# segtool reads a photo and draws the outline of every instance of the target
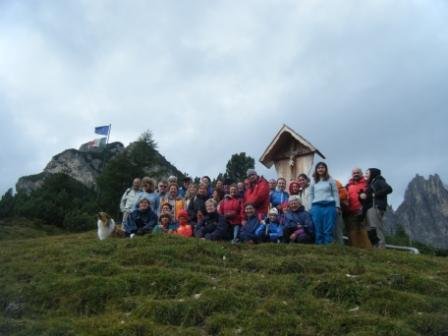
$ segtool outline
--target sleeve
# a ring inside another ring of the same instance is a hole
[[[258,188],[254,199],[254,203],[259,206],[260,205],[264,204],[265,201],[269,199],[269,186],[268,182],[263,179],[258,185]]]
[[[121,212],[125,212],[126,210],[125,206],[126,206],[127,195],[128,196],[130,190],[128,189],[127,189],[122,196],[121,200],[120,201],[120,210]]]
[[[340,199],[338,189],[336,183],[334,179],[332,179],[328,182],[331,184],[331,189],[332,195],[336,203],[336,207],[340,208]]]
[[[262,225],[259,225],[257,229],[255,231],[255,236],[259,238],[263,236],[263,232],[264,233],[266,229],[266,225],[264,224],[260,224]]]
[[[149,217],[149,218],[148,222],[144,224],[143,230],[146,232],[152,232],[153,228],[156,226],[157,222],[157,216],[155,213],[151,213],[151,214]]]
[[[125,224],[124,223],[125,232],[130,233],[134,232],[137,230],[137,226],[135,222],[135,212],[131,212],[127,218]]]
[[[381,197],[385,196],[389,194],[393,191],[391,186],[384,180],[379,180],[373,187],[372,185],[372,189],[375,194],[376,197]]]

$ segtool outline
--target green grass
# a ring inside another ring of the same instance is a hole
[[[254,246],[217,243],[171,236],[144,237],[98,241],[94,232],[17,240],[2,240],[0,250],[0,335],[226,335],[448,335],[448,258],[412,255],[394,251],[366,251],[335,246],[328,247],[266,244]]]

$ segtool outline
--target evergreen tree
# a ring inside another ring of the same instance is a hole
[[[255,164],[255,160],[251,157],[247,156],[245,152],[240,152],[242,153],[236,154],[236,153],[232,155],[226,166],[226,170],[225,177],[226,178],[230,179],[235,182],[242,181],[246,176],[246,171],[250,168],[254,168]]]
[[[13,191],[11,187],[2,197],[0,201],[0,218],[4,218],[9,217],[13,215],[14,205],[14,200]]]

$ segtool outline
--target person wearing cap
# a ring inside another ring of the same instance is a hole
[[[260,226],[256,232],[256,236],[261,236],[263,241],[271,242],[276,243],[280,243],[283,238],[283,227],[279,221],[279,211],[275,208],[270,208],[268,216],[265,220],[263,224],[263,221]]]
[[[363,210],[366,216],[368,227],[368,232],[369,238],[374,246],[381,249],[385,248],[385,241],[383,217],[388,205],[387,200],[387,195],[393,192],[392,188],[381,175],[381,170],[376,168],[370,168],[365,172],[365,177],[367,184],[367,188],[365,192],[360,194],[360,197],[363,202]]]
[[[181,210],[179,214],[178,226],[174,233],[185,237],[191,237],[192,235],[192,228],[190,224],[189,223],[189,219],[188,212],[185,210]]]
[[[289,197],[288,204],[288,208],[284,216],[283,231],[284,229],[284,238],[285,242],[310,243],[314,243],[314,227],[312,219],[310,214],[306,211],[301,203],[300,198],[296,195],[294,195]]]
[[[134,207],[142,192],[141,189],[141,182],[140,178],[134,178],[132,185],[132,187],[128,188],[124,193],[120,201],[120,210],[123,214],[122,223],[123,228],[128,216],[134,209]]]
[[[179,187],[178,195],[183,198],[185,198],[187,192],[190,185],[191,185],[192,181],[192,179],[188,176],[183,179],[182,186]]]
[[[354,247],[370,249],[372,246],[367,233],[367,227],[365,224],[363,213],[363,206],[360,198],[360,194],[365,192],[367,188],[367,184],[361,169],[357,167],[352,169],[352,176],[346,186],[348,197],[348,203],[346,207],[343,207],[343,214],[349,240],[349,245]]]
[[[150,204],[150,200],[145,197],[139,201],[137,209],[130,213],[125,224],[124,228],[126,236],[131,237],[134,235],[142,235],[151,233],[154,227],[157,223],[157,215],[151,209]]]
[[[218,212],[223,215],[232,229],[233,233],[233,241],[235,242],[238,236],[241,224],[241,220],[242,202],[237,196],[237,186],[234,184],[229,187],[229,194],[225,195],[225,196],[220,205]]]
[[[194,229],[194,233],[197,238],[208,240],[226,240],[230,239],[230,234],[228,229],[228,225],[224,217],[217,212],[217,205],[214,199],[208,199],[205,203],[206,209],[206,213],[203,219],[198,222]]]
[[[283,213],[283,208],[287,206],[289,195],[285,190],[286,188],[286,180],[281,177],[277,179],[276,184],[277,185],[275,191],[271,193],[270,197],[270,201],[271,207],[275,207],[278,211],[279,213]]]
[[[320,162],[316,164],[313,176],[313,182],[310,187],[311,214],[315,229],[315,240],[316,244],[329,244],[333,242],[333,237],[334,229],[336,224],[337,214],[340,209],[340,203],[338,191],[335,180],[329,175],[328,167],[326,163]]]
[[[243,203],[246,204],[250,203],[254,206],[258,219],[261,220],[265,218],[268,212],[269,206],[269,185],[264,177],[258,175],[255,169],[251,168],[247,170],[247,178],[249,182],[248,188],[245,191]]]

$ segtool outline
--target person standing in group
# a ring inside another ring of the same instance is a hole
[[[342,212],[342,209],[346,208],[346,207],[348,203],[347,197],[348,199],[347,191],[346,189],[340,181],[336,180],[335,181],[338,191],[341,208],[337,209],[337,216],[334,231],[334,238],[335,242],[341,245],[344,245],[344,241],[343,236],[345,225]]]
[[[269,179],[268,184],[269,182],[269,187],[270,193],[269,191],[269,196],[271,196],[273,192],[275,192],[277,185],[277,180],[273,179]]]
[[[337,186],[335,181],[329,174],[327,163],[320,162],[315,166],[315,170],[313,174],[313,181],[310,187],[311,214],[315,229],[315,240],[316,244],[329,244],[333,242],[333,232],[336,222],[338,208],[340,212],[340,204]]]
[[[191,223],[193,227],[202,220],[206,212],[205,203],[208,197],[207,185],[203,183],[199,183],[198,191],[194,198],[190,201],[187,209]]]
[[[192,179],[188,176],[183,179],[182,187],[181,185],[179,188],[179,196],[183,198],[186,198],[186,194],[192,182]]]
[[[125,225],[128,215],[132,212],[137,201],[142,192],[141,191],[141,182],[140,178],[134,178],[132,185],[132,187],[128,188],[124,193],[121,198],[120,205],[120,210],[123,214],[122,221],[122,228]]]
[[[349,240],[349,245],[355,247],[368,249],[372,247],[370,240],[369,240],[363,214],[363,206],[361,202],[360,195],[367,190],[367,183],[363,176],[361,168],[354,168],[352,171],[352,176],[346,187],[348,196],[348,202],[347,207],[343,208],[344,220]]]
[[[155,182],[152,178],[148,177],[144,177],[142,180],[142,188],[143,190],[138,199],[134,207],[134,209],[135,209],[139,200],[145,197],[146,198],[150,200],[150,204],[152,211],[156,213],[157,214],[159,214],[159,205],[160,207],[159,200],[160,202],[159,196],[155,191]]]
[[[372,244],[377,248],[385,248],[385,242],[383,217],[387,207],[387,195],[393,192],[391,187],[381,175],[381,170],[376,168],[370,168],[365,172],[365,177],[367,184],[367,188],[365,193],[361,193],[360,196],[363,202],[363,209],[366,216],[368,227],[368,234]]]
[[[160,200],[160,204],[168,203],[172,206],[173,220],[177,222],[180,211],[185,209],[185,203],[183,199],[183,198],[178,196],[178,188],[176,184],[171,184],[169,187],[168,193],[167,193],[166,197]]]
[[[197,185],[192,183],[193,184],[190,184],[184,198],[185,202],[185,209],[187,210],[190,204],[195,197],[196,197],[198,189]]]
[[[167,194],[168,182],[165,180],[160,180],[158,184],[158,190],[156,191],[157,195],[158,193],[159,199],[164,199]]]
[[[240,182],[242,181],[238,182],[237,181],[238,198],[242,199],[244,198],[245,188],[245,182]]]
[[[224,216],[228,223],[232,227],[233,235],[233,241],[235,242],[238,236],[241,224],[241,220],[242,202],[240,198],[238,198],[237,186],[233,184],[229,189],[229,194],[225,195],[224,199],[222,201],[218,211],[220,214]]]
[[[310,207],[309,196],[309,190],[310,180],[309,178],[306,174],[302,173],[300,174],[299,174],[297,178],[298,188],[297,196],[300,198],[301,203],[304,207],[306,211],[310,211],[311,205]]]
[[[247,178],[249,182],[248,188],[246,190],[244,196],[244,205],[250,203],[254,206],[257,216],[259,220],[263,220],[266,216],[268,212],[269,206],[269,185],[264,177],[258,175],[255,169],[247,169]]]
[[[278,212],[278,214],[282,214],[283,213],[283,209],[287,206],[289,195],[285,190],[286,188],[286,181],[287,180],[282,177],[281,177],[277,179],[277,185],[275,191],[271,192],[270,197],[270,201],[271,207],[276,208]]]

